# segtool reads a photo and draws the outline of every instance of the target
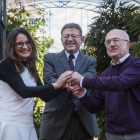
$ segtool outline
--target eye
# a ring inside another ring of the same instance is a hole
[[[78,36],[76,35],[72,35],[73,38],[76,38]]]
[[[109,40],[105,42],[108,44],[112,42]]]
[[[27,45],[30,45],[31,43],[32,42],[28,41],[24,43]]]
[[[69,38],[69,36],[62,36],[65,38]]]
[[[113,39],[113,42],[117,42],[121,40],[119,39],[115,38],[117,39]]]
[[[21,46],[24,44],[22,42],[17,42],[19,43],[15,43],[18,45]]]

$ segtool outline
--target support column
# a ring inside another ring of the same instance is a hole
[[[3,57],[3,51],[6,40],[6,0],[0,0],[0,61]]]

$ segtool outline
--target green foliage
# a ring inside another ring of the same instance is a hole
[[[104,126],[106,121],[105,114],[105,110],[103,107],[102,110],[97,113],[96,114],[97,121],[99,130],[99,133],[98,140],[105,140],[105,131],[103,130],[103,126]]]
[[[140,36],[139,34],[138,41],[139,42],[135,42],[131,43],[130,52],[132,56],[140,57]]]
[[[23,27],[27,29],[31,34],[34,38],[36,34],[39,30],[39,32],[44,34],[46,32],[42,30],[44,29],[40,27],[47,26],[46,23],[47,19],[44,19],[44,15],[46,15],[43,10],[39,10],[37,11],[33,14],[32,14],[28,12],[22,7],[21,8],[9,9],[7,12],[7,27],[6,32],[7,30],[7,36],[8,34],[11,30],[12,29],[18,27]]]
[[[137,15],[135,16],[138,17],[133,19],[135,20],[131,21],[128,19],[127,18],[128,23],[127,21],[127,26],[129,29],[133,37],[132,39],[132,41],[135,41],[131,43],[130,52],[131,55],[133,56],[140,57],[140,13],[133,13]],[[134,40],[133,38],[135,38],[135,36],[137,40]]]
[[[40,135],[40,126],[41,122],[42,114],[44,108],[43,105],[43,100],[42,102],[39,98],[35,98],[34,103],[34,113],[33,118],[34,120],[34,124],[38,138],[39,138]],[[41,139],[37,139],[39,140]]]
[[[97,10],[98,16],[94,17],[93,18],[93,23],[88,27],[90,28],[89,32],[86,37],[85,41],[85,45],[87,50],[87,53],[90,53],[90,55],[93,55],[97,57],[97,74],[99,75],[109,66],[110,58],[108,57],[104,43],[105,37],[107,33],[108,32],[112,29],[122,29],[126,31],[130,35],[130,39],[133,41],[137,41],[138,36],[139,34],[138,33],[134,35],[130,29],[130,23],[137,22],[137,21],[139,17],[138,11],[136,11],[140,8],[134,5],[128,5],[127,2],[119,3],[118,4],[118,0],[104,0],[104,3],[103,3],[98,6],[97,5],[98,12]],[[129,26],[128,24],[129,22]]]
[[[30,32],[34,39],[37,46],[37,52],[38,60],[36,64],[39,75],[40,78],[43,83],[43,62],[44,54],[48,53],[47,50],[53,43],[54,42],[53,39],[45,37],[44,37],[45,32],[43,28],[43,26],[46,26],[46,21],[48,21],[44,18],[47,13],[45,14],[43,10],[39,10],[33,15],[25,10],[24,8],[17,8],[13,9],[9,9],[7,12],[7,25],[6,29],[7,35],[8,35],[10,31],[14,28],[19,27],[23,27],[27,29]],[[42,102],[39,98],[35,98],[34,107],[34,114],[33,119],[34,117],[34,123],[38,137],[39,137],[40,127],[42,115],[43,105],[43,100]],[[37,37],[36,34],[41,34],[44,36],[42,37]]]
[[[110,64],[110,60],[112,60],[108,57],[104,43],[105,37],[108,32],[112,29],[122,29],[126,31],[129,35],[132,42],[131,48],[130,49],[130,53],[135,56],[140,56],[140,16],[139,9],[140,7],[135,5],[130,5],[130,3],[126,2],[119,2],[119,0],[103,0],[103,4],[102,2],[98,7],[97,5],[97,14],[99,14],[95,17],[93,17],[93,20],[92,24],[88,27],[90,28],[89,32],[86,37],[85,42],[85,46],[84,50],[87,54],[91,56],[95,56],[97,59],[97,75],[100,75]],[[103,127],[105,123],[105,113],[104,108],[103,110],[99,112],[96,114],[97,118],[98,126],[100,134],[98,139],[101,140],[105,139]]]
[[[47,48],[49,48],[54,42],[55,41],[50,38],[42,37],[40,41],[37,42],[38,46],[37,50],[38,54],[37,53],[38,57],[38,62],[36,64],[39,75],[42,82],[43,84],[43,77],[42,79],[43,75],[43,68],[44,64],[43,60],[44,58],[44,54],[49,53],[47,52]]]

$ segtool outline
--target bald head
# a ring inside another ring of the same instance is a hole
[[[129,49],[131,42],[129,41],[129,37],[127,33],[125,31],[117,29],[114,29],[109,32],[107,34],[105,38],[105,43],[107,51],[108,56],[112,58],[113,64],[114,62],[116,65],[119,60],[120,59],[129,53]]]
[[[106,36],[105,41],[108,35],[112,35],[112,39],[113,37],[114,36],[120,38],[122,38],[129,41],[130,40],[128,35],[125,31],[118,29],[114,29],[110,31],[109,31]]]

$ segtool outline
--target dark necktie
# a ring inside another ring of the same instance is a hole
[[[69,62],[70,68],[73,72],[74,70],[74,65],[72,59],[76,58],[73,56],[75,55],[69,55]],[[68,99],[72,99],[73,97],[73,96],[72,92],[68,92],[68,96],[67,97]],[[75,105],[74,106],[74,110],[76,110]]]
[[[72,59],[76,58],[73,56],[75,55],[69,55],[69,62],[70,68],[73,72],[74,70],[74,65]]]

